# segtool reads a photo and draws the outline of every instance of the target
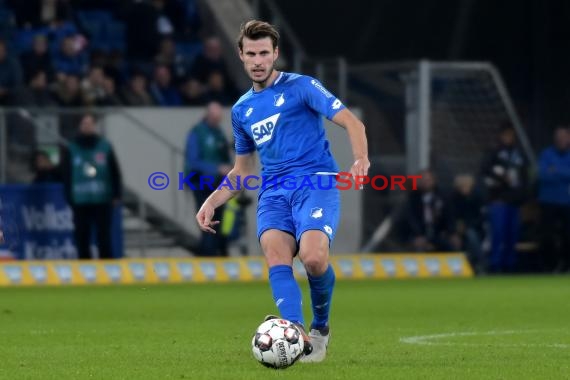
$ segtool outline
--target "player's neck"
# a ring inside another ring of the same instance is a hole
[[[276,70],[273,70],[273,71],[266,81],[260,83],[256,82],[253,82],[253,88],[255,92],[261,91],[269,87],[274,83],[278,76],[279,76],[280,72]]]

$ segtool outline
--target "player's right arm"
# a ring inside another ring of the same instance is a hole
[[[222,186],[210,195],[201,207],[196,216],[200,229],[206,232],[215,233],[215,231],[212,227],[220,223],[212,220],[216,208],[221,206],[241,192],[240,179],[248,176],[254,174],[255,166],[254,152],[255,150],[254,144],[250,137],[242,130],[239,119],[234,110],[232,110],[232,123],[236,148],[236,157],[234,166],[227,176],[231,186]]]
[[[221,221],[212,221],[214,215],[215,209],[219,207],[240,193],[242,188],[239,183],[240,179],[253,174],[255,167],[254,153],[249,153],[244,155],[237,155],[234,167],[227,176],[231,186],[223,186],[213,192],[204,203],[197,214],[196,218],[201,230],[208,232],[215,233],[215,231],[212,227],[218,224]]]

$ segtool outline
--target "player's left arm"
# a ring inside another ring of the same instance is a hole
[[[358,176],[366,176],[370,165],[368,157],[368,150],[364,124],[347,108],[342,103],[342,102],[331,93],[316,79],[309,77],[304,77],[299,88],[306,105],[318,113],[324,116],[338,125],[346,129],[349,136],[350,141],[354,158],[354,162],[350,170],[353,177]]]
[[[331,120],[336,124],[346,129],[348,134],[354,158],[354,162],[350,170],[353,177],[358,176],[367,176],[370,165],[368,157],[368,151],[367,138],[365,132],[365,127],[362,121],[355,116],[348,108],[343,108],[333,116]]]

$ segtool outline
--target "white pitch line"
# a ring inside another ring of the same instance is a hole
[[[493,336],[506,335],[523,334],[544,332],[546,330],[492,330],[494,331],[480,332],[455,332],[436,334],[405,337],[400,338],[400,342],[410,344],[434,346],[438,345],[443,346],[489,346],[489,343],[481,343],[441,342],[436,340],[447,338],[470,336]],[[509,347],[537,347],[558,348],[563,349],[570,348],[570,344],[557,343],[547,344],[519,343],[493,343],[492,346]]]

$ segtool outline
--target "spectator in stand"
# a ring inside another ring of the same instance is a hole
[[[98,66],[91,66],[88,73],[87,77],[82,80],[81,85],[81,89],[83,100],[84,105],[91,106],[97,104],[99,100],[105,98],[107,95],[104,87],[104,83],[105,77],[102,67]]]
[[[172,38],[168,37],[161,40],[159,52],[155,59],[156,64],[168,66],[174,78],[173,82],[177,84],[181,83],[183,78],[186,76],[189,66],[189,65],[184,56],[177,54],[175,42]]]
[[[88,64],[85,54],[81,52],[81,47],[77,45],[75,36],[67,36],[61,41],[60,50],[55,56],[54,61],[54,67],[55,71],[59,76],[61,73],[69,75],[83,76],[87,70]]]
[[[181,94],[184,105],[191,106],[204,106],[207,102],[204,95],[204,91],[199,81],[193,78],[188,78],[181,86]]]
[[[0,105],[6,105],[10,102],[15,90],[23,84],[22,70],[18,61],[10,56],[6,42],[0,39]]]
[[[150,106],[154,105],[153,99],[147,90],[147,80],[142,72],[135,72],[132,76],[127,86],[123,89],[122,93],[122,97],[123,101],[126,105],[133,106]]]
[[[449,206],[451,221],[451,228],[453,232],[450,239],[450,243],[453,250],[465,250],[468,258],[472,266],[477,273],[481,273],[485,271],[485,266],[483,254],[482,243],[484,235],[483,218],[483,202],[480,196],[475,190],[475,178],[471,175],[458,175],[454,181],[454,190],[449,202]]]
[[[204,95],[205,100],[209,102],[214,101],[218,102],[223,105],[226,106],[232,105],[235,101],[231,94],[226,91],[226,87],[224,82],[224,78],[221,72],[217,71],[212,71],[208,79],[207,89]]]
[[[61,174],[58,168],[52,163],[51,159],[47,153],[43,151],[37,151],[34,156],[34,171],[35,175],[32,183],[57,183],[62,182]]]
[[[200,81],[203,86],[207,86],[211,75],[214,71],[220,73],[223,79],[224,87],[224,91],[227,92],[230,97],[235,97],[236,92],[236,88],[228,72],[222,53],[222,45],[220,39],[217,37],[209,37],[204,43],[204,51],[197,56],[192,66],[191,75],[193,77]]]
[[[418,182],[418,191],[411,192],[407,205],[405,213],[405,222],[408,229],[408,238],[412,243],[415,250],[420,252],[427,251],[447,251],[451,249],[449,242],[450,233],[452,229],[448,206],[442,193],[437,185],[435,176],[431,170],[427,169],[419,173],[422,177]]]
[[[133,2],[125,13],[126,23],[126,37],[127,55],[129,60],[150,62],[155,57],[158,52],[160,41],[162,37],[171,35],[174,31],[172,24],[168,18],[163,12],[165,4],[165,0],[153,0],[148,2]]]
[[[172,85],[171,74],[169,68],[164,65],[157,65],[154,74],[154,79],[150,86],[150,92],[156,104],[162,106],[179,106],[183,104],[179,93],[176,87]]]
[[[116,92],[116,88],[115,81],[109,77],[105,77],[103,84],[104,89],[106,94],[106,97],[100,100],[97,105],[102,106],[118,106],[122,104],[122,102],[120,98]]]
[[[64,75],[60,76],[59,80],[56,85],[56,99],[61,107],[82,107],[82,98],[80,84],[80,77],[73,75]]]
[[[21,55],[20,60],[24,73],[25,80],[29,82],[32,76],[36,74],[39,71],[43,71],[47,76],[48,83],[54,80],[54,76],[53,67],[48,45],[47,37],[42,34],[38,34],[34,37],[32,49],[33,50],[25,52]]]
[[[92,66],[89,71],[88,77],[82,81],[82,90],[83,104],[87,106],[111,106],[121,104],[115,93],[114,81],[112,79],[105,76],[103,68],[99,66]]]
[[[492,273],[511,272],[516,271],[517,261],[516,245],[519,239],[520,227],[520,208],[526,197],[528,178],[528,164],[522,151],[517,147],[515,130],[510,122],[506,122],[501,126],[498,147],[490,153],[483,164],[483,176],[487,191],[487,202],[491,236],[491,250],[489,268]]]
[[[55,97],[60,107],[69,108],[83,107],[80,85],[80,78],[76,76],[63,74],[58,77],[58,81],[55,90]],[[60,133],[64,138],[69,139],[73,138],[76,135],[77,125],[79,123],[78,116],[74,114],[62,114],[60,117]]]
[[[166,3],[165,12],[172,21],[176,30],[178,39],[188,41],[197,39],[200,31],[201,25],[199,6],[196,1],[176,0],[172,0]]]
[[[539,194],[538,198],[541,208],[541,249],[547,270],[559,273],[570,269],[570,134],[568,130],[559,126],[554,133],[554,145],[544,150],[540,155],[538,179],[539,185]]]
[[[193,20],[187,20],[187,10],[189,1],[185,0],[166,0],[161,10],[161,14],[167,18],[169,23],[170,23],[172,32],[168,33],[176,36],[177,38],[185,36],[186,28],[188,27],[187,22]]]
[[[108,54],[107,55],[105,61],[103,62],[103,66],[106,77],[113,79],[114,84],[120,87],[125,83],[126,83],[127,73],[126,67],[123,55],[120,51],[116,50]]]
[[[52,22],[56,19],[71,19],[71,6],[70,1],[66,0],[7,0],[8,4],[15,14],[16,22],[19,28],[35,28],[44,26]]]
[[[13,104],[18,106],[47,107],[56,107],[58,104],[48,87],[47,76],[44,71],[39,70],[29,78],[28,86],[23,86],[16,90],[13,99]]]

